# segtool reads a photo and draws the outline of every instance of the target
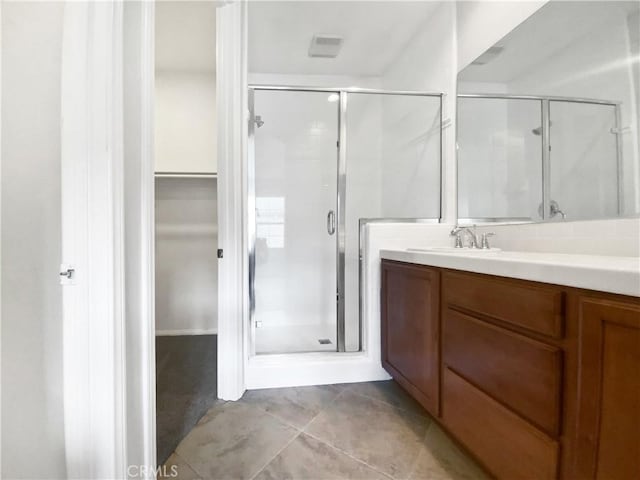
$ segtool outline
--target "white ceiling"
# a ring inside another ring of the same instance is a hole
[[[214,72],[216,65],[216,54],[215,3],[211,1],[177,1],[160,1],[156,3],[156,70],[175,70],[193,72]]]
[[[312,74],[366,76],[380,76],[410,41],[420,28],[424,27],[429,16],[438,7],[438,2],[357,2],[313,1],[291,2],[266,2],[249,2],[249,71],[253,73]],[[342,49],[336,58],[310,58],[307,53],[313,34],[335,34],[344,37]]]
[[[485,65],[469,65],[459,75],[460,81],[507,83],[519,77],[577,40],[589,34],[603,24],[617,18],[620,19],[640,9],[640,3],[634,1],[582,2],[571,2],[555,1],[549,3],[527,20],[495,44],[504,47],[503,52]],[[615,52],[611,52],[613,58]]]

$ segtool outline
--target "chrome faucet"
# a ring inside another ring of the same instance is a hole
[[[551,200],[550,203],[549,210],[550,208],[550,217],[552,218],[559,214],[562,218],[563,220],[566,219],[566,214],[560,209],[559,205],[555,200]]]
[[[567,215],[561,209],[557,201],[552,199],[549,202],[549,207],[548,218],[553,218],[560,215],[564,221]],[[541,203],[538,208],[538,213],[541,218],[546,218],[543,212],[544,208],[544,203]]]
[[[469,239],[469,248],[480,248],[476,231],[476,224],[471,227],[466,227],[456,226],[449,234],[456,237],[455,244],[455,248],[463,248],[462,234],[466,234]]]
[[[492,232],[482,233],[481,249],[490,249],[491,247],[489,243],[489,237],[493,236],[496,234]]]

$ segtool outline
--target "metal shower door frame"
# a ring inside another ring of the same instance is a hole
[[[250,84],[248,88],[248,105],[249,109],[247,163],[247,234],[248,276],[250,347],[250,354],[255,356],[255,265],[256,222],[255,207],[256,203],[255,186],[255,91],[315,92],[339,95],[338,104],[337,160],[336,235],[336,338],[337,344],[336,353],[346,353],[345,283],[346,259],[346,176],[348,95],[352,93],[406,96],[436,97],[440,98],[440,164],[442,160],[442,93],[429,92],[423,91],[374,89],[353,87],[345,88],[269,85]],[[362,286],[360,277],[359,296],[359,351],[363,350]],[[411,221],[411,219],[386,219],[386,221]],[[361,276],[362,267],[360,259],[359,275]],[[360,257],[362,253],[360,246]]]
[[[255,356],[255,291],[256,259],[255,255],[256,233],[256,217],[255,208],[256,204],[255,185],[256,178],[255,169],[255,131],[256,127],[255,102],[255,91],[313,92],[330,94],[336,92],[330,89],[297,87],[286,87],[263,85],[248,85],[248,105],[249,109],[247,165],[247,218],[248,276],[250,347],[250,354]],[[345,352],[344,335],[345,328],[344,311],[344,276],[345,266],[344,243],[345,239],[344,230],[344,198],[346,187],[346,169],[343,158],[340,154],[341,144],[340,135],[344,126],[343,113],[343,102],[347,100],[340,94],[338,109],[338,122],[336,150],[337,174],[336,219],[336,228],[335,232],[336,240],[336,323],[337,327],[336,338],[338,352]]]

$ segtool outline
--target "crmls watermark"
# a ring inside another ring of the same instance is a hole
[[[129,465],[127,468],[127,473],[130,478],[178,478],[178,467],[175,465],[169,466],[163,465],[155,468],[147,465]]]

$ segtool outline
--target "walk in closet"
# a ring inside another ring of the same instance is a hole
[[[212,2],[175,2],[159,2],[156,6],[155,125],[155,275],[157,451],[159,464],[164,463],[184,436],[208,410],[217,398],[217,242],[218,236],[217,213],[215,6]]]

